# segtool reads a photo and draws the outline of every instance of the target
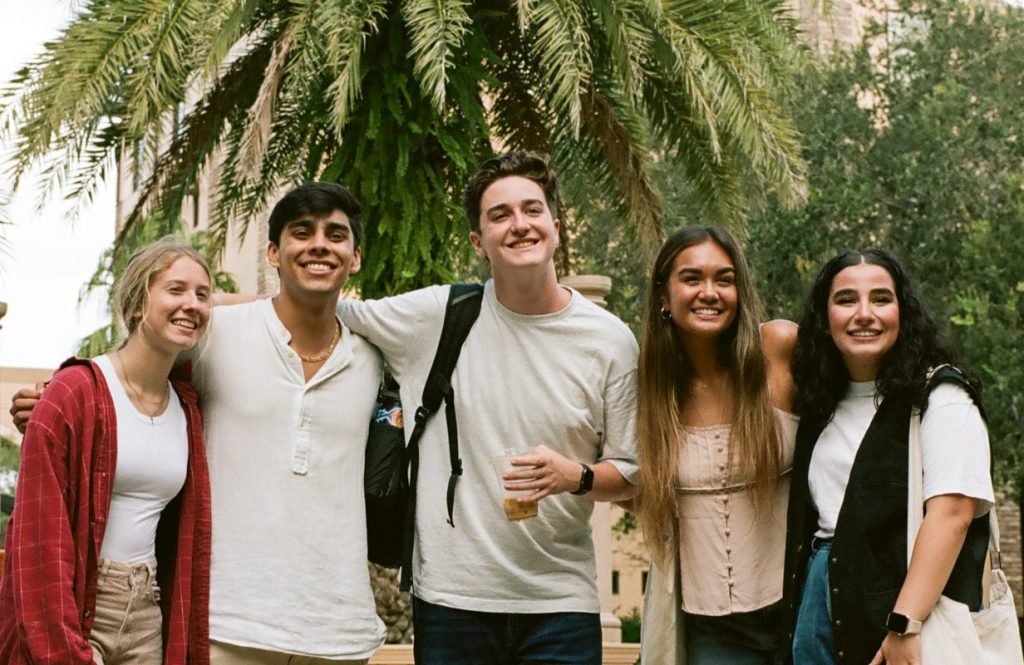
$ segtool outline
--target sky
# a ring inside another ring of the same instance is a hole
[[[8,313],[0,322],[0,372],[6,367],[52,368],[74,353],[79,340],[108,321],[105,293],[95,296],[80,305],[78,301],[80,288],[93,272],[103,251],[113,241],[115,201],[113,185],[102,187],[91,205],[82,208],[77,222],[73,225],[64,216],[69,207],[58,192],[41,211],[37,210],[40,189],[38,173],[25,176],[7,208],[7,218],[14,223],[0,231],[6,240],[6,254],[0,254],[0,300],[8,304]],[[22,65],[42,50],[44,42],[57,36],[72,13],[73,4],[67,0],[3,0],[4,20],[0,22],[0,80],[5,85]],[[0,191],[10,193],[12,184],[4,172],[0,177]]]

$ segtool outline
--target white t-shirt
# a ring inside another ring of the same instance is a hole
[[[990,472],[990,454],[987,427],[968,393],[962,387],[947,382],[939,385],[931,392],[921,425],[924,500],[943,494],[957,494],[977,499],[976,517],[986,514],[995,502]],[[809,490],[819,515],[816,536],[826,538],[833,537],[850,473],[857,451],[876,411],[874,382],[851,382],[847,395],[839,402],[832,420],[820,434],[812,454],[808,476]]]
[[[486,283],[480,315],[468,336],[453,375],[460,450],[464,469],[455,496],[454,528],[447,523],[446,494],[450,466],[444,413],[434,415],[420,443],[413,592],[427,602],[466,610],[504,613],[599,612],[594,555],[589,520],[594,505],[589,498],[562,494],[541,499],[538,518],[510,523],[503,512],[498,477],[492,469],[492,457],[508,449],[519,450],[544,444],[571,459],[589,463],[609,459],[628,481],[636,482],[635,445],[637,344],[630,330],[620,321],[573,290],[570,303],[558,313],[534,316],[517,315],[497,302],[492,281]],[[339,303],[339,312],[345,323],[379,347],[397,376],[408,419],[421,401],[423,386],[439,341],[449,287],[436,286],[377,301]]]
[[[340,342],[315,376],[306,384],[300,359],[288,345],[290,334],[278,318],[269,299],[248,304],[217,308],[204,349],[197,356],[194,383],[200,395],[210,472],[213,528],[211,568],[210,639],[266,650],[336,659],[362,659],[372,655],[383,641],[386,631],[376,612],[369,579],[362,484],[366,440],[382,366],[378,353],[364,340],[344,328]]]
[[[132,404],[108,356],[100,356],[94,359],[103,374],[113,399],[117,429],[117,452],[113,491],[100,556],[113,561],[132,564],[146,561],[155,557],[155,536],[161,512],[180,491],[186,479],[188,456],[188,441],[186,416],[176,394],[168,383],[169,396],[168,405],[163,413],[153,418],[143,414]]]

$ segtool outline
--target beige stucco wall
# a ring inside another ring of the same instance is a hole
[[[13,428],[13,420],[9,411],[12,396],[22,387],[32,388],[37,382],[46,382],[51,376],[54,369],[0,367],[0,434],[11,438],[20,443],[21,435]]]

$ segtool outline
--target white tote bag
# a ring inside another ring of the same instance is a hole
[[[921,633],[923,665],[1024,665],[1024,659],[1013,598],[1000,565],[1000,548],[998,524],[994,506],[990,513],[990,543],[993,565],[988,601],[985,608],[977,612],[971,612],[968,606],[943,595],[925,621]],[[920,412],[915,409],[911,418],[909,442],[909,464],[907,561],[910,561],[917,533],[923,519],[923,479]]]

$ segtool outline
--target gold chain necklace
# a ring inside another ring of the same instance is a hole
[[[132,383],[128,375],[125,365],[121,356],[121,352],[118,351],[114,354],[120,366],[126,384],[131,391],[137,401],[136,405],[144,415],[150,419],[151,425],[155,425],[155,417],[163,410],[164,404],[168,397],[168,390],[166,382],[164,385],[164,391],[161,397],[157,408],[154,413],[147,412],[142,406],[146,403],[142,398],[140,393]]]
[[[333,337],[326,351],[320,354],[313,356],[305,356],[295,348],[296,353],[303,362],[312,363],[317,363],[326,360],[332,353],[340,339],[341,335],[341,325],[335,318],[336,329]]]

